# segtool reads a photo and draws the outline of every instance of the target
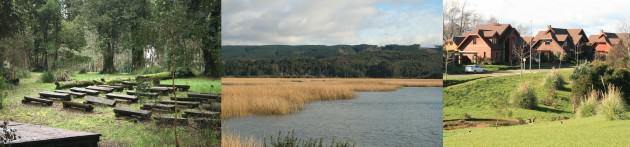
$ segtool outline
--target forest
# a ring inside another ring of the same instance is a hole
[[[225,75],[235,77],[362,77],[385,78],[441,78],[441,48],[421,48],[420,45],[387,45],[383,46],[360,44],[362,45],[334,45],[330,46],[322,45],[274,45],[252,46],[223,46],[222,55],[224,58]]]
[[[214,0],[185,0],[181,1],[163,0],[109,0],[105,1],[91,0],[2,0],[0,4],[0,59],[3,63],[0,68],[4,78],[10,80],[17,79],[31,71],[42,72],[55,72],[61,70],[67,72],[75,71],[109,73],[132,73],[141,74],[154,73],[167,70],[187,71],[201,75],[216,77],[221,76],[220,57],[220,1]]]

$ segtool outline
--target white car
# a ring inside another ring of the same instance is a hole
[[[487,71],[479,66],[481,65],[468,65],[466,66],[465,67],[465,72],[468,73],[483,73]]]

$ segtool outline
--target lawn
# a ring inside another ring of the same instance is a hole
[[[517,75],[493,77],[484,78],[447,87],[444,91],[444,101],[443,116],[445,120],[463,118],[466,113],[475,118],[502,118],[503,116],[498,115],[497,110],[493,105],[499,100],[508,98],[510,93],[516,89],[520,83],[529,82],[539,99],[543,97],[542,90],[542,81],[549,72],[540,72],[542,73],[524,74],[523,76]],[[570,82],[569,77],[572,71],[571,69],[564,69],[559,71],[563,79],[568,82],[563,86],[566,87],[558,91],[558,105],[555,107],[549,107],[543,106],[536,110],[522,109],[512,109],[513,114],[513,118],[520,118],[524,119],[536,117],[537,118],[550,119],[554,117],[570,115],[571,106],[569,102],[570,92]]]
[[[39,82],[40,73],[33,73],[30,78],[22,79],[20,85],[6,91],[8,95],[5,101],[5,108],[0,110],[0,120],[7,120],[41,125],[79,131],[96,132],[102,135],[99,144],[105,146],[167,146],[174,145],[173,127],[159,127],[150,121],[146,122],[136,122],[126,119],[119,119],[115,118],[111,107],[99,106],[95,106],[94,112],[88,113],[73,110],[61,109],[61,103],[57,102],[51,107],[47,107],[35,105],[27,105],[19,103],[22,97],[27,95],[36,96],[38,92],[54,90],[54,84],[50,83],[43,83]],[[219,137],[208,131],[210,130],[181,127],[178,130],[180,137],[180,143],[185,146],[202,146],[210,144],[217,144]],[[220,80],[214,80],[207,78],[198,77],[192,78],[177,79],[175,84],[189,84],[192,92],[209,92],[216,93],[221,91]],[[111,75],[104,75],[93,73],[86,74],[76,74],[72,78],[76,80],[98,80],[102,78],[108,80],[134,78],[134,75],[121,74]],[[120,103],[118,106],[130,107],[138,110],[141,104],[126,104]],[[77,102],[81,102],[84,100],[80,98],[71,100]],[[161,81],[164,83],[171,80]],[[160,97],[163,99],[167,97]]]
[[[549,146],[559,147],[564,146],[568,147],[581,146],[626,146],[630,144],[630,140],[624,139],[624,136],[630,136],[630,120],[612,121],[608,121],[600,117],[589,117],[591,118],[563,120],[565,121],[542,122],[534,124],[516,126],[493,128],[478,128],[472,129],[444,130],[443,137],[444,146],[464,146],[468,147],[481,146]]]

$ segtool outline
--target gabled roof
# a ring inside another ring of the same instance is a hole
[[[460,44],[464,39],[464,37],[458,36],[454,37],[451,39],[455,44]]]
[[[581,30],[582,29],[574,29],[554,28],[550,26],[552,25],[548,25],[546,30],[542,31],[539,31],[535,37],[534,35],[534,44],[538,44],[541,40],[551,40],[551,42],[555,44],[552,46],[554,46],[562,48],[563,44],[565,44],[566,40],[571,42],[568,44],[574,45],[577,43],[571,38],[575,38],[570,35],[572,33],[580,34]]]
[[[524,36],[522,37],[527,44],[531,44],[534,40],[533,41],[534,37],[532,36]]]
[[[487,30],[496,31],[499,36],[503,35],[508,28],[511,27],[510,24],[503,24],[495,23],[492,23],[488,24],[481,24],[476,26],[476,29],[483,30]]]
[[[579,43],[580,39],[584,37],[586,40],[587,43],[588,41],[588,37],[587,39],[586,37],[587,37],[583,30],[584,29],[567,29],[567,30],[573,41],[573,44],[576,45]]]

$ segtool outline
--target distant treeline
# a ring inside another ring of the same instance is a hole
[[[245,77],[255,76],[260,77],[363,77],[386,78],[441,78],[442,65],[441,49],[431,48],[420,48],[420,45],[388,45],[384,46],[368,45],[336,45],[332,46],[316,45],[297,45],[293,46],[285,45],[266,45],[262,46],[222,46],[222,52],[226,76]]]

